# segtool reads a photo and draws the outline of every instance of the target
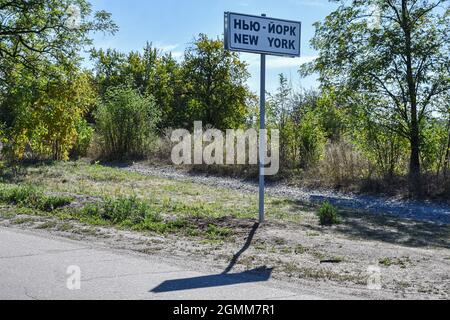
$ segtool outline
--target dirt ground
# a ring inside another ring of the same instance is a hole
[[[321,189],[307,189],[288,184],[282,181],[278,182],[272,182],[268,181],[266,184],[266,190],[267,194],[286,198],[304,203],[316,204],[320,204],[326,201],[338,207],[361,211],[376,215],[387,214],[404,219],[433,222],[441,224],[450,224],[450,202],[403,199],[398,197],[387,197],[380,195],[373,195],[350,193],[343,193],[335,190],[323,188]],[[160,177],[181,181],[187,181],[214,187],[222,187],[241,192],[254,194],[258,192],[258,185],[257,181],[252,181],[202,173],[191,170],[187,167],[161,166],[157,166],[144,162],[138,162],[127,164],[112,164],[111,166],[127,171],[149,176]]]
[[[313,215],[299,223],[279,221],[271,221],[259,227],[254,220],[229,218],[214,219],[214,223],[233,230],[233,235],[225,241],[211,240],[175,234],[162,235],[118,229],[111,227],[97,227],[51,217],[15,214],[9,214],[16,209],[9,206],[0,206],[0,226],[26,229],[93,243],[110,248],[132,251],[151,256],[165,257],[199,270],[220,270],[233,273],[252,270],[256,273],[271,269],[272,277],[284,286],[306,285],[319,292],[331,292],[363,299],[450,299],[450,227],[424,222],[404,221],[384,216],[363,216],[349,211],[341,213],[342,224],[332,227],[320,227]],[[381,278],[382,290],[369,290],[367,284],[373,268]],[[192,218],[199,228],[210,224],[207,218]]]

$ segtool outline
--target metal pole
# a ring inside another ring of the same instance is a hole
[[[259,223],[262,224],[265,219],[265,205],[264,201],[265,195],[265,176],[264,171],[265,167],[266,143],[265,134],[263,134],[265,130],[265,84],[266,62],[266,54],[261,54],[260,89],[260,137],[259,152],[260,150],[259,159]],[[264,13],[262,16],[266,16]]]

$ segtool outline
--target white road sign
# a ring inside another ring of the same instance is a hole
[[[227,50],[266,54],[283,56],[296,57],[300,56],[301,30],[301,22],[283,20],[260,16],[256,16],[227,12],[225,15],[225,47]]]

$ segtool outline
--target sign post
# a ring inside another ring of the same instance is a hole
[[[261,133],[265,131],[265,83],[266,77],[265,73],[266,69],[266,56],[263,52],[261,55],[260,72],[260,135],[259,142],[260,140],[259,149],[260,152],[259,157],[259,223],[262,224],[265,218],[264,215],[265,211],[264,207],[265,203],[265,171],[264,173],[265,165],[264,160],[266,153],[266,135]]]
[[[260,90],[260,123],[259,156],[259,223],[264,222],[265,170],[266,145],[265,122],[265,105],[266,55],[273,55],[291,57],[300,57],[301,29],[301,22],[271,18],[266,17],[265,14],[258,16],[226,12],[225,17],[224,41],[226,50],[243,52],[256,53],[261,55]]]

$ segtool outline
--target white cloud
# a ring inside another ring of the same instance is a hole
[[[166,53],[170,52],[179,47],[179,44],[167,44],[159,42],[157,42],[153,44],[156,48]]]
[[[183,57],[184,53],[183,51],[171,51],[172,57],[175,59],[181,59]]]
[[[182,58],[184,54],[184,51],[181,49],[180,51],[181,46],[178,44],[168,44],[160,42],[156,42],[152,44],[154,45],[153,46],[158,49],[163,53],[165,54],[167,53],[171,53],[173,58],[178,60]],[[174,50],[177,49],[178,47],[178,50]]]

